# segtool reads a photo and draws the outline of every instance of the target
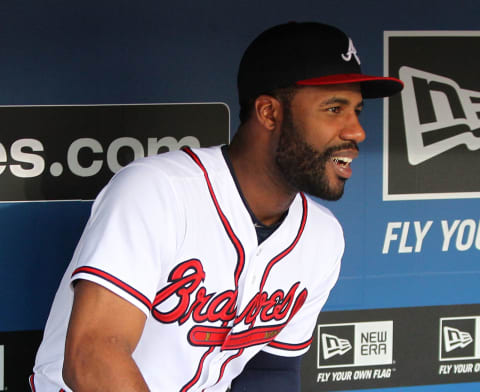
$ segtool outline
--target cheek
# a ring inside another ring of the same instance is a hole
[[[332,130],[331,127],[324,123],[322,124],[310,124],[308,128],[305,129],[304,140],[317,151],[323,151],[332,146],[334,142],[335,138],[335,134]]]
[[[293,127],[299,138],[305,143],[318,152],[321,152],[330,147],[334,143],[336,132],[338,119],[334,116],[329,116],[329,113],[321,112],[321,111],[302,108],[298,108],[294,112],[292,117],[286,119]]]

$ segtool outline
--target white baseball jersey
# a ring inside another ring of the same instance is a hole
[[[55,298],[45,331],[44,339],[38,351],[31,383],[37,392],[70,391],[61,377],[66,330],[73,299],[72,281],[78,279],[93,281],[112,291],[143,311],[147,316],[144,330],[133,356],[151,391],[225,391],[251,358],[261,350],[280,356],[299,356],[308,350],[318,315],[337,279],[344,247],[343,233],[337,220],[328,210],[302,194],[297,195],[281,225],[259,246],[254,224],[219,146],[205,149],[177,151],[137,160],[118,172],[101,192],[93,205],[91,215]]]

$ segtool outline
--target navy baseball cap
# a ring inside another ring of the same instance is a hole
[[[403,85],[401,80],[391,77],[373,76],[362,74],[360,64],[360,59],[351,39],[343,32],[337,28],[329,25],[312,22],[291,22],[270,28],[259,35],[247,48],[240,63],[237,80],[239,99],[242,103],[279,88],[294,86],[316,86],[349,83],[360,83],[363,98],[377,98],[390,96],[402,91]]]

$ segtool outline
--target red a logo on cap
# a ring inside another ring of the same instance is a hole
[[[349,61],[351,60],[352,55],[354,56],[356,60],[359,65],[361,64],[360,60],[357,54],[357,51],[353,44],[353,42],[351,38],[349,38],[349,45],[348,50],[346,54],[341,54],[342,59],[348,62]]]

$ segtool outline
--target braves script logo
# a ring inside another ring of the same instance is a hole
[[[197,259],[191,259],[180,264],[173,269],[169,277],[169,284],[157,294],[153,304],[152,315],[159,321],[163,323],[177,323],[182,326],[190,317],[197,323],[213,322],[222,321],[222,327],[198,326],[193,327],[189,335],[189,340],[196,345],[221,345],[225,348],[237,348],[272,341],[274,338],[301,307],[307,296],[307,290],[303,289],[297,296],[299,282],[295,283],[286,294],[281,290],[277,290],[270,295],[263,291],[256,294],[249,302],[243,311],[237,315],[236,303],[238,294],[237,290],[229,290],[219,293],[208,293],[206,288],[200,284],[205,280],[205,274],[201,261]],[[232,328],[226,326],[228,322],[233,320],[233,326],[243,322],[250,328],[236,335],[227,337]],[[282,323],[271,326],[253,327],[257,318],[264,322],[275,320]],[[171,303],[173,299],[174,304],[166,311],[160,311],[159,308],[162,304]]]

